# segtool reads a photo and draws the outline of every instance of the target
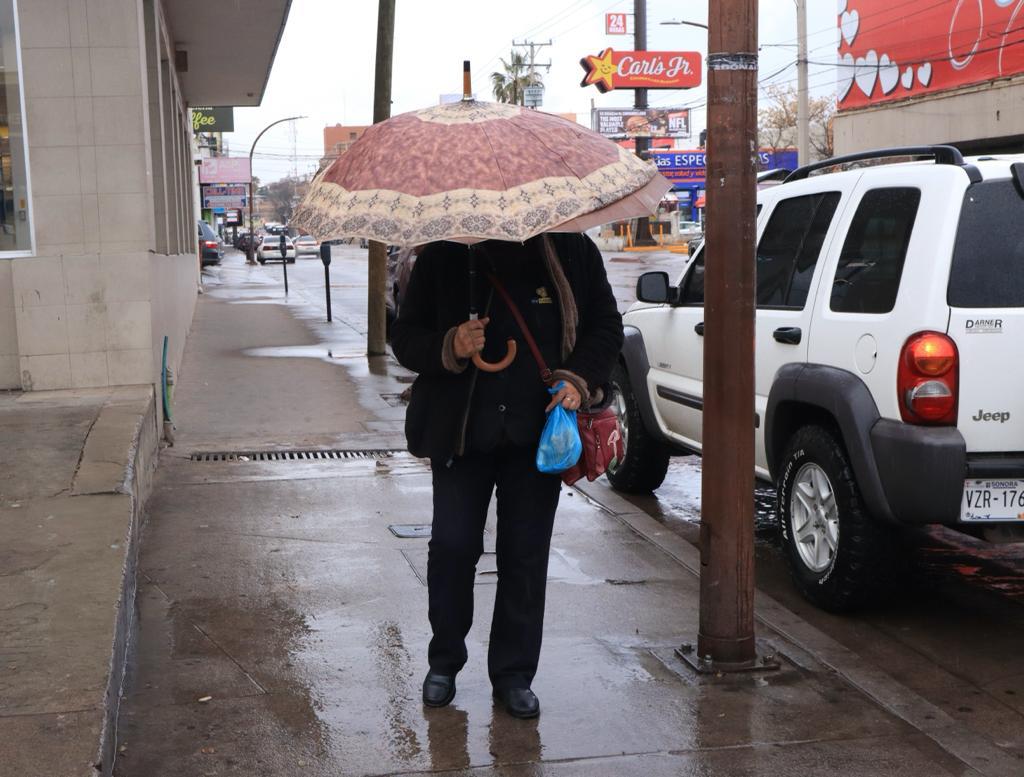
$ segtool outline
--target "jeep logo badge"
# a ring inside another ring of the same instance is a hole
[[[972,420],[977,421],[997,421],[1002,424],[1007,422],[1010,418],[1011,414],[1008,412],[986,412],[979,409],[976,415],[972,416]]]

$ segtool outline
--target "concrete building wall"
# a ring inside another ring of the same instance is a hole
[[[898,103],[887,103],[871,108],[838,114],[835,119],[834,134],[835,153],[839,155],[877,148],[951,142],[970,154],[1024,149],[1024,78],[1018,78],[988,83],[935,96]]]
[[[191,215],[191,153],[187,111],[167,59],[174,55],[155,0],[34,0],[20,3],[22,55],[36,245],[36,256],[0,261],[0,386],[36,390],[148,383],[158,381],[163,334],[170,336],[177,366],[194,307],[199,274]],[[173,185],[174,197],[156,196]],[[14,375],[12,353],[18,357]]]
[[[14,298],[12,269],[11,262],[0,260],[0,389],[21,388],[18,348],[17,325]]]

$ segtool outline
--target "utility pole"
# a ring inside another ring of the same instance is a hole
[[[369,246],[368,267],[368,327],[367,356],[379,356],[386,354],[386,314],[387,256],[385,244],[378,241],[371,241]],[[395,11],[395,0],[379,0],[378,16],[373,123],[383,122],[390,117]]]
[[[513,47],[518,48],[529,48],[529,65],[527,83],[531,86],[535,84],[535,71],[537,67],[544,67],[550,72],[551,62],[543,63],[536,62],[536,52],[546,46],[552,46],[552,41],[550,40],[542,44],[530,41],[525,41],[518,43],[513,40]],[[525,105],[525,89],[517,103]],[[518,69],[515,75],[518,84]]]
[[[530,41],[524,41],[520,43],[513,41],[513,46],[517,48],[529,48],[529,75],[532,81],[536,67],[545,67],[549,72],[552,65],[550,61],[546,63],[536,63],[536,54],[540,49],[551,46],[553,42],[550,40],[542,44]]]
[[[634,0],[634,50],[643,51],[647,49],[646,36],[646,0]],[[634,245],[649,246],[656,244],[651,234],[649,217],[643,216],[638,219]],[[634,90],[635,95],[634,108],[646,111],[648,104],[647,89],[638,88]],[[649,137],[635,137],[635,154],[642,158],[648,156],[649,146]]]
[[[703,432],[700,601],[698,657],[710,657],[710,667],[724,671],[753,667],[756,662],[753,611],[754,577],[753,539],[754,437],[754,388],[757,78],[758,0],[718,0],[709,4],[708,123],[716,132],[708,135],[707,219],[705,307]]]
[[[808,63],[807,40],[807,13],[806,0],[795,0],[797,19],[798,49],[798,121],[798,165],[805,165],[809,163],[809,117],[808,94]]]

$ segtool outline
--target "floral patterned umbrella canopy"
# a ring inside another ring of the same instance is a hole
[[[651,164],[595,133],[557,116],[512,105],[465,100],[400,115],[375,125],[314,180],[291,223],[321,240],[358,236],[397,245],[416,245],[439,240],[454,240],[469,243],[490,239],[522,241],[545,231],[580,231],[609,221],[652,214],[670,185]]]

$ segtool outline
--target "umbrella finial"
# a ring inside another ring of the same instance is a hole
[[[470,61],[468,60],[464,60],[463,65],[463,101],[468,101],[472,100],[471,74]]]

